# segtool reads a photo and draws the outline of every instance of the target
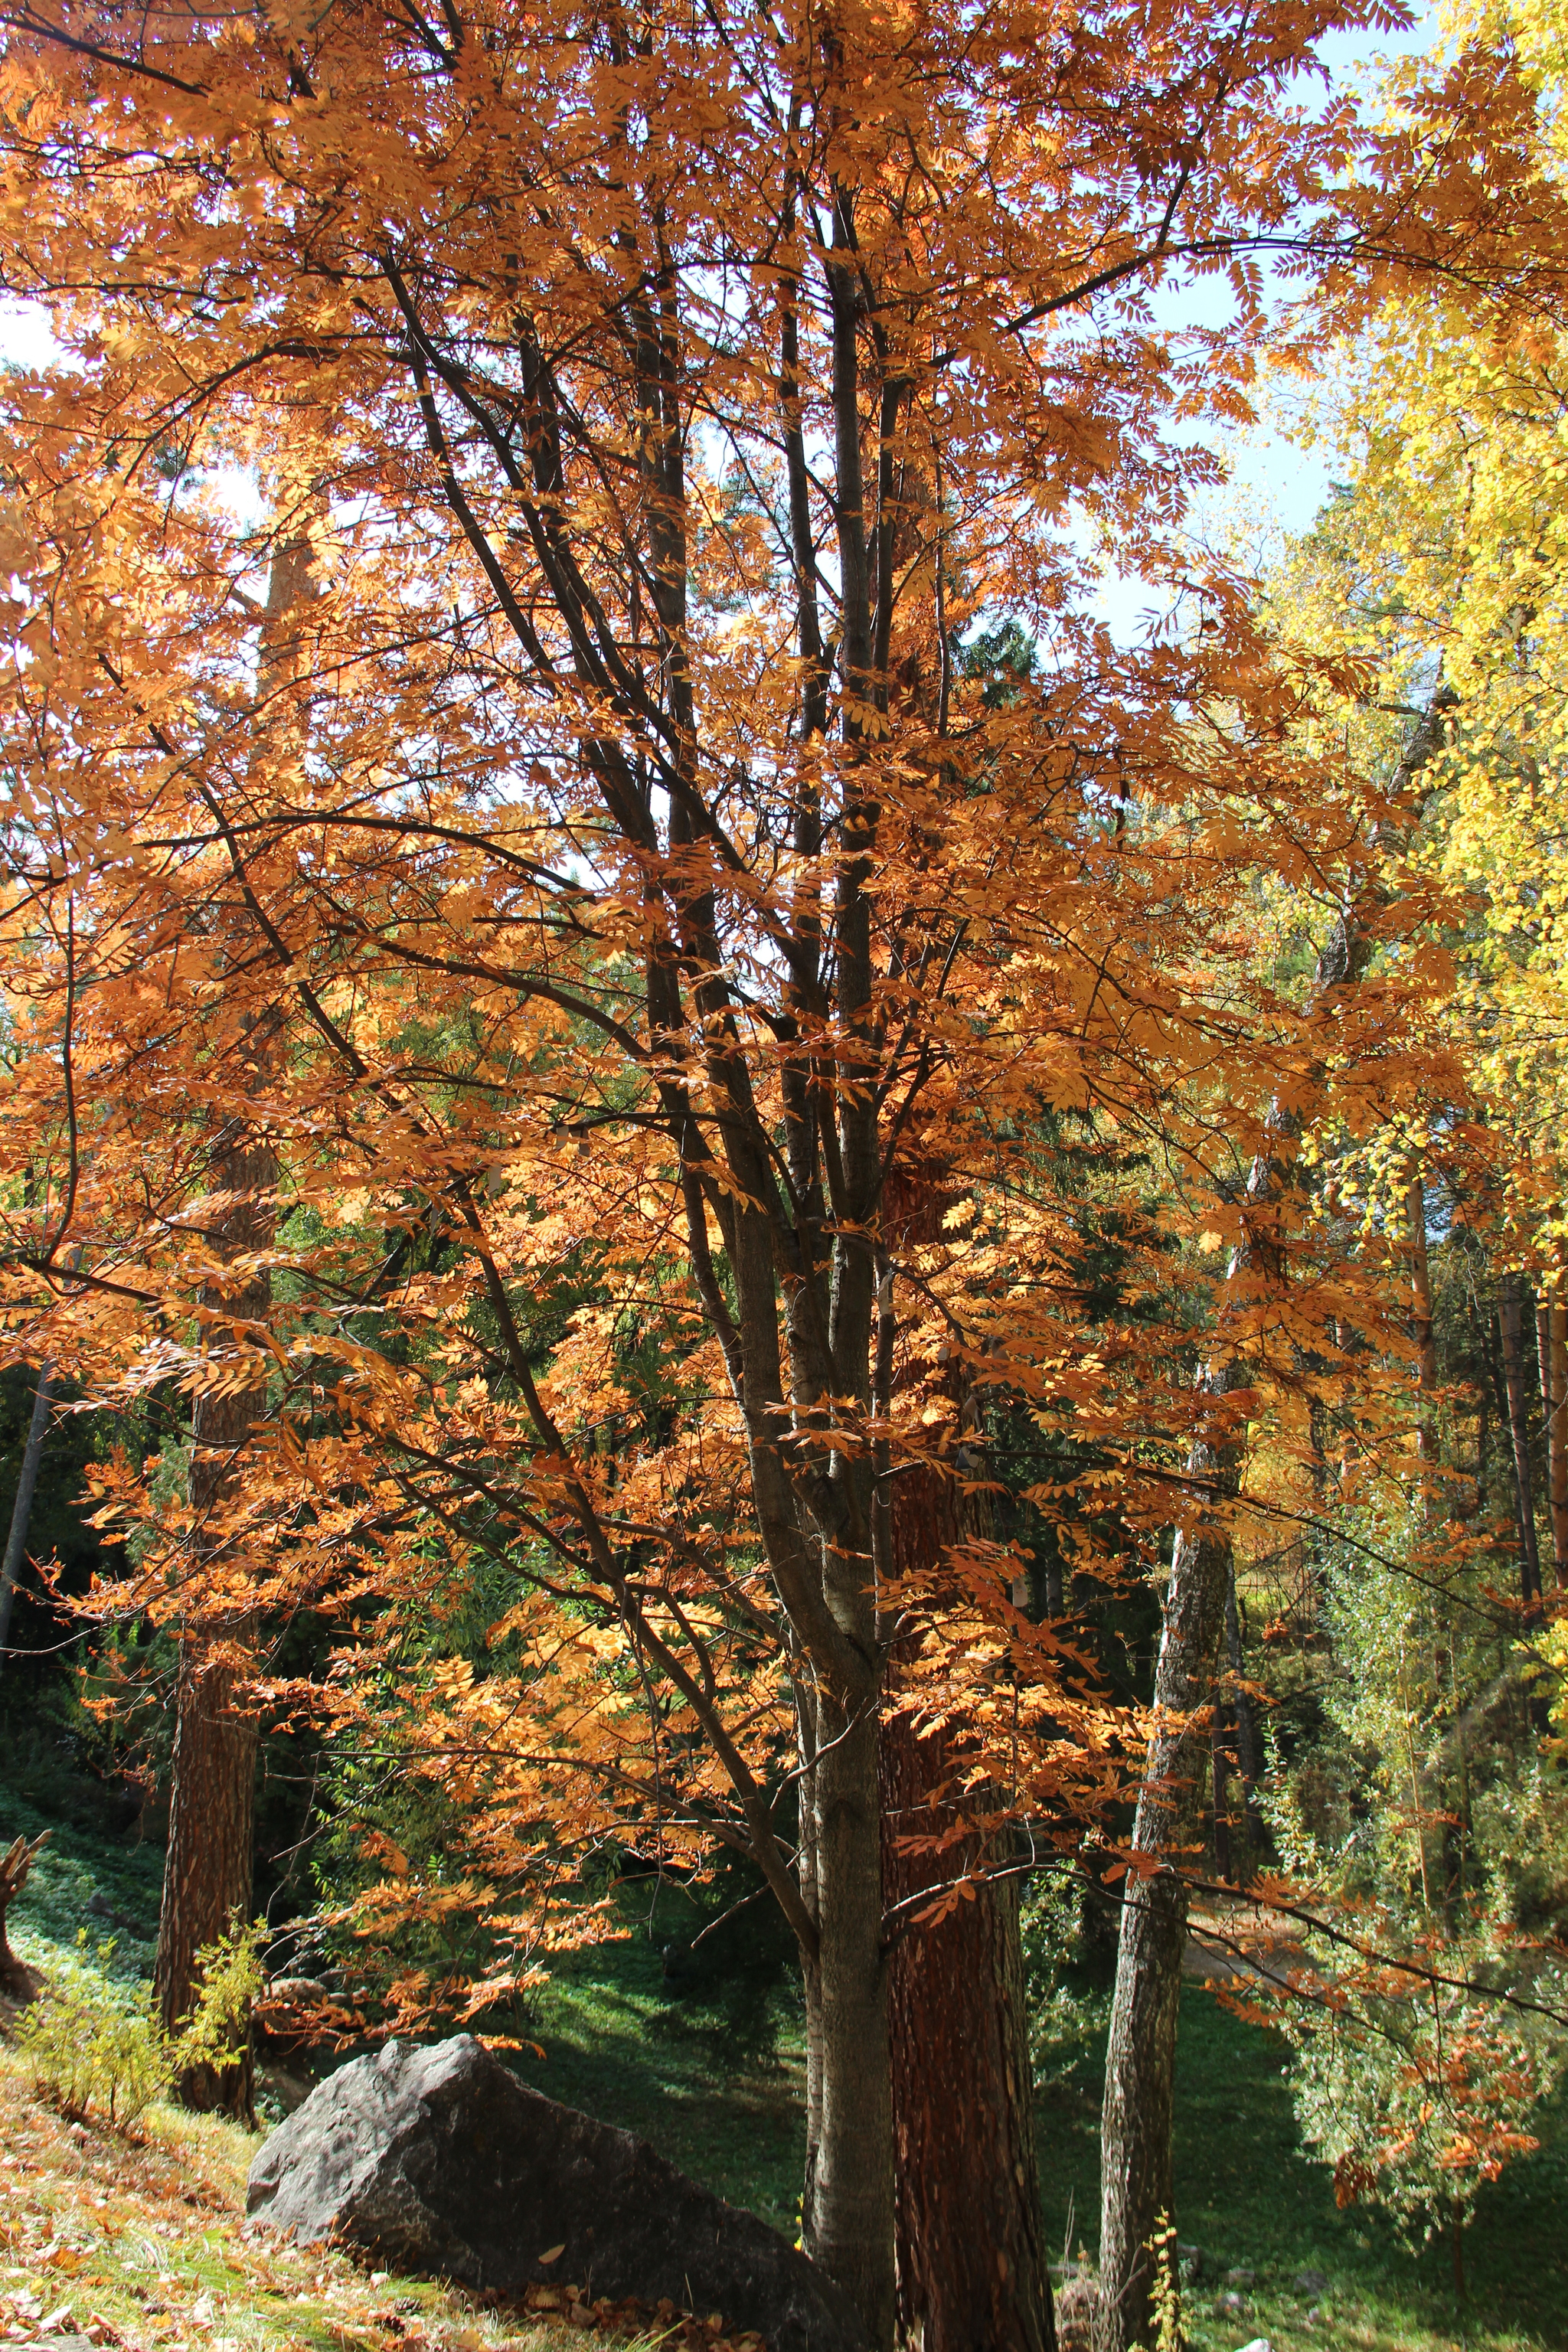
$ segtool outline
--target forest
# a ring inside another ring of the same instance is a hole
[[[868,2352],[1217,2352],[1568,2344],[1568,9],[1550,0],[0,0],[0,2132],[37,2151],[0,2186],[0,2326],[70,2330],[89,2305],[37,2282],[130,2179],[208,2183],[364,2053],[472,2035],[518,2079],[651,2144],[802,2252]],[[295,2352],[518,2343],[488,2305],[287,2319],[285,2290],[201,2271],[179,2212],[122,2230],[86,2343]],[[574,2287],[543,2330],[637,2328]]]

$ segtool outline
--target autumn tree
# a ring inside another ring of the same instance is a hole
[[[408,1726],[411,1762],[484,1791],[480,1859],[539,1893],[586,1843],[635,1816],[740,1844],[764,1875],[799,1942],[808,2025],[805,2242],[884,2345],[895,2326],[895,2224],[880,1760],[889,1658],[906,1643],[943,1692],[970,1799],[951,1841],[972,1882],[1006,1862],[1002,1824],[1094,1807],[1110,1785],[1092,1707],[1010,1598],[1018,1561],[980,1529],[943,1524],[912,1575],[893,1556],[899,1478],[958,1479],[964,1395],[992,1390],[1089,1432],[1139,1487],[1139,1458],[1180,1462],[1195,1433],[1183,1348],[1083,1332],[1063,1213],[1029,1166],[1043,1114],[1070,1104],[1193,1169],[1265,1155],[1281,1071],[1311,1087],[1310,1022],[1251,967],[1234,919],[1249,875],[1342,877],[1358,835],[1339,766],[1289,730],[1319,676],[1256,637],[1236,583],[1175,545],[1195,417],[1237,414],[1266,316],[1254,256],[1284,246],[1331,280],[1416,247],[1462,274],[1520,200],[1505,173],[1423,205],[1448,121],[1351,187],[1352,112],[1289,98],[1315,40],[1356,8],[741,13],[500,5],[348,9],[317,21],[10,9],[3,85],[6,289],[50,300],[68,362],[6,384],[7,765],[15,807],[5,961],[23,1054],[5,1107],[14,1342],[107,1399],[155,1379],[268,1402],[197,1455],[174,1506],[125,1463],[104,1478],[103,1511],[141,1529],[132,1605],[239,1630],[297,1604],[364,1608],[336,1675],[357,1706],[395,1653],[399,1606],[442,1559],[489,1545],[517,1562],[510,1674],[446,1677]],[[255,758],[262,578],[309,513],[318,578],[288,758]],[[1179,572],[1194,625],[1121,656],[1089,615],[1085,529],[1152,577]],[[965,634],[1003,609],[1044,649],[1027,688],[1000,707],[961,673]],[[935,1169],[952,1202],[936,1238],[899,1247],[886,1204],[896,1175]],[[539,1313],[563,1251],[594,1248],[603,1293],[558,1339]],[[1175,335],[1152,305],[1205,271],[1229,285],[1233,323]],[[659,1412],[643,1414],[625,1341],[649,1316],[679,1339]],[[1050,2340],[1043,2278],[1019,2262],[1021,2309],[1008,2340]],[[226,1135],[253,1161],[241,1179],[212,1160]]]

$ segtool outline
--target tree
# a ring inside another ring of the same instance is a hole
[[[247,1609],[234,1610],[227,1550],[237,1531],[223,1505],[243,1486],[263,1399],[266,1360],[253,1343],[266,1329],[272,1294],[268,1256],[275,1238],[278,1167],[260,1121],[277,1054],[277,1023],[264,1014],[246,1017],[226,1045],[226,1096],[209,1147],[210,1194],[197,1206],[195,1234],[211,1266],[199,1296],[202,1359],[195,1373],[188,1496],[188,1554],[182,1565],[171,1812],[153,1988],[165,2032],[172,2039],[194,2014],[200,1988],[199,1956],[249,1924],[258,1730],[252,1691],[257,1629]],[[303,674],[300,607],[310,593],[310,536],[282,536],[273,557],[260,623],[253,764],[298,754],[295,696]],[[253,2059],[248,2039],[236,2064],[188,2063],[178,2076],[180,2095],[197,2110],[221,2106],[253,2122]]]
[[[1300,1011],[1254,973],[1230,924],[1250,871],[1338,876],[1347,850],[1337,769],[1285,728],[1315,680],[1250,632],[1235,583],[1172,545],[1193,458],[1169,425],[1238,409],[1264,318],[1254,253],[1289,244],[1331,276],[1415,244],[1464,270],[1523,199],[1504,171],[1411,200],[1458,132],[1446,117],[1349,191],[1350,110],[1292,115],[1282,93],[1342,9],[826,16],[450,7],[334,14],[311,28],[13,10],[5,74],[7,284],[55,299],[75,365],[10,384],[6,755],[18,802],[6,972],[27,1048],[8,1111],[10,1168],[48,1163],[41,1213],[11,1213],[18,1314],[53,1297],[60,1360],[100,1395],[153,1376],[216,1388],[191,1332],[241,1267],[188,1240],[194,1109],[264,1137],[279,1175],[269,1310],[231,1318],[235,1393],[277,1373],[265,1454],[208,1496],[199,1548],[125,1464],[104,1481],[104,1509],[153,1527],[129,1602],[171,1615],[187,1573],[221,1622],[311,1601],[363,1609],[361,1708],[396,1647],[399,1598],[484,1545],[517,1561],[516,1672],[424,1689],[413,1761],[491,1790],[490,1853],[537,1887],[629,1814],[743,1845],[799,1940],[809,2032],[805,2242],[887,2343],[896,2298],[879,1748],[889,1645],[910,1633],[891,1580],[887,1481],[957,1457],[952,1412],[896,1402],[898,1351],[945,1349],[977,1384],[1181,1459],[1194,1420],[1179,1362],[1075,1350],[1058,1216],[1019,1174],[1043,1109],[1079,1105],[1179,1164],[1258,1155],[1279,1070],[1311,1068]],[[1102,1801],[1105,1744],[1008,1597],[1017,1562],[970,1541],[950,1561],[962,1598],[918,1612],[963,1702],[967,1771],[1024,1815]],[[306,749],[258,766],[246,583],[323,496]],[[1121,658],[1084,613],[1076,514],[1152,576],[1179,569],[1194,626]],[[879,1265],[889,1174],[932,1162],[962,1198],[932,1263]],[[1051,648],[1027,691],[998,709],[958,675],[964,632],[1002,607]],[[1178,345],[1150,312],[1150,289],[1184,272],[1226,273],[1236,322]],[[555,1343],[541,1329],[563,1252],[593,1255],[604,1296]],[[270,542],[225,502],[222,467],[249,469],[282,520]],[[266,1089],[237,1045],[277,1035]],[[646,1321],[667,1370],[627,1369]]]
[[[1194,1519],[1174,1536],[1155,1681],[1154,1718],[1131,1842],[1137,1874],[1129,1878],[1121,1915],[1102,2113],[1102,2200],[1097,2352],[1121,2352],[1147,2336],[1152,2324],[1156,2234],[1174,2211],[1172,2137],[1178,2013],[1189,1905],[1184,1872],[1199,1843],[1204,1750],[1215,1708],[1218,1652],[1235,1591],[1231,1515],[1246,1477],[1248,1422],[1259,1418],[1261,1364],[1247,1343],[1247,1333],[1288,1320],[1293,1238],[1304,1221],[1300,1175],[1303,1097],[1277,1106],[1267,1145],[1248,1172],[1213,1354],[1202,1384],[1213,1420],[1186,1459]],[[1342,907],[1319,954],[1310,1003],[1328,1034],[1343,1020],[1373,959],[1389,896],[1381,856]],[[1388,790],[1384,827],[1400,839],[1441,742],[1448,698],[1439,695],[1413,733]],[[1425,1076],[1421,1055],[1412,1052],[1385,1093],[1384,1114],[1395,1112],[1401,1092],[1419,1099]],[[1298,1350],[1321,1355],[1303,1322]],[[1216,1775],[1215,1813],[1223,1802]]]

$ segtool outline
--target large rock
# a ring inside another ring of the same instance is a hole
[[[635,2136],[563,2106],[523,2084],[467,2034],[430,2047],[393,2042],[326,2079],[267,2141],[249,2168],[247,2211],[304,2244],[333,2237],[405,2272],[449,2278],[477,2290],[520,2294],[531,2284],[577,2284],[586,2297],[640,2298],[722,2315],[727,2330],[762,2333],[773,2352],[864,2352],[865,2338],[851,2306],[820,2271],[759,2221],[703,2189]]]

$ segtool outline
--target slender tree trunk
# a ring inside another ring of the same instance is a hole
[[[1141,1786],[1132,1839],[1133,1856],[1143,1865],[1126,1880],[1102,2109],[1100,2287],[1094,2352],[1120,2352],[1150,2340],[1151,2241],[1160,2213],[1174,2216],[1171,2135],[1181,1971],[1189,1905],[1179,1863],[1200,1839],[1205,1724],[1233,1558],[1228,1530],[1219,1526],[1176,1538],[1156,1674],[1155,1724]],[[1359,982],[1370,956],[1370,918],[1379,903],[1375,891],[1349,898],[1320,957],[1314,992],[1321,999]],[[1455,694],[1441,684],[1406,748],[1393,782],[1394,796],[1409,788],[1439,750]],[[1188,1469],[1216,1500],[1239,1489],[1240,1441],[1194,1447]],[[1264,1210],[1281,1192],[1287,1171],[1267,1164],[1255,1169],[1248,1192]],[[1237,1252],[1230,1271],[1257,1273],[1277,1245],[1262,1230]],[[1235,1361],[1211,1371],[1208,1387],[1216,1397],[1240,1380]],[[1277,1129],[1282,1148],[1293,1132],[1293,1119],[1281,1114]]]
[[[1544,1290],[1537,1307],[1538,1357],[1548,1444],[1549,1499],[1554,1577],[1558,1589],[1568,1589],[1568,1300],[1560,1269],[1550,1287]]]
[[[929,2352],[1052,2352],[1055,2342],[1047,2252],[1043,2243],[1019,1927],[1018,1880],[1005,1879],[975,1886],[934,1925],[897,1918],[889,1966],[889,2024],[894,2122],[898,2333],[900,2343]],[[936,1853],[910,1853],[900,1841],[939,1835],[957,1822],[960,1808],[942,1793],[959,1759],[943,1730],[921,1737],[910,1714],[895,1711],[882,1725],[883,1884],[888,1912],[983,1860],[974,1841],[957,1842]],[[892,1538],[896,1574],[930,1570],[961,1531],[953,1486],[924,1469],[901,1473],[895,1493]]]
[[[0,1567],[0,1672],[5,1664],[15,1592],[26,1554],[27,1534],[50,1404],[52,1367],[47,1362],[39,1370],[27,1431],[25,1439],[4,1562]]]
[[[1154,1696],[1156,1724],[1142,1777],[1132,1840],[1134,1853],[1155,1862],[1149,1873],[1130,1872],[1125,1885],[1102,2112],[1100,2289],[1095,2328],[1095,2352],[1122,2352],[1151,2340],[1152,2241],[1161,2214],[1173,2214],[1172,2126],[1181,1968],[1187,1930],[1188,1895],[1181,1867],[1200,1842],[1205,1707],[1210,1704],[1230,1560],[1229,1535],[1204,1531],[1177,1537],[1166,1601]],[[1211,1455],[1207,1467],[1216,1485],[1225,1473]]]
[[[1499,1311],[1505,1388],[1514,1468],[1517,1523],[1521,1547],[1521,1595],[1528,1612],[1534,1612],[1541,1606],[1542,1588],[1536,1531],[1526,1391],[1521,1307],[1518,1277],[1510,1274],[1505,1276]]]

